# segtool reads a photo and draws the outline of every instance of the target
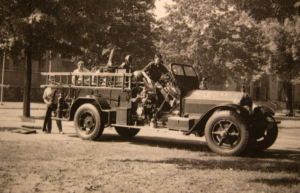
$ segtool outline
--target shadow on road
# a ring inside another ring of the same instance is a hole
[[[125,139],[122,137],[118,135],[110,134],[103,134],[101,137],[100,141],[103,142],[129,142],[133,144],[139,145],[143,145],[155,147],[168,148],[173,149],[173,148],[186,150],[193,151],[197,151],[208,152],[212,153],[209,149],[205,142],[194,140],[177,139],[171,138],[162,137],[154,136],[156,137],[150,136],[136,136],[130,139]]]
[[[300,183],[300,180],[296,178],[292,178],[285,177],[281,178],[273,179],[261,178],[249,181],[251,182],[260,183],[266,184],[270,186],[275,186],[275,187],[279,186],[283,186],[290,187],[294,185],[296,185]]]
[[[142,145],[156,147],[184,150],[195,151],[202,153],[205,153],[205,155],[215,155],[209,148],[205,142],[196,140],[186,139],[179,139],[162,137],[142,136],[136,136],[130,139],[126,139],[116,134],[103,134],[99,142],[129,142],[136,145]],[[260,152],[248,152],[240,157],[244,158],[265,159],[271,159],[282,160],[282,161],[286,160],[298,162],[300,163],[300,149],[292,150],[272,149],[268,149]]]
[[[126,139],[122,137],[117,134],[108,134],[104,133],[98,142],[118,143],[123,142],[128,142],[135,145],[142,145],[146,146],[166,148],[173,149],[186,150],[196,152],[203,153],[203,155],[208,156],[208,155],[212,156],[217,155],[212,152],[204,141],[197,140],[193,139],[180,139],[164,137],[154,136],[140,136],[138,135],[130,139]],[[239,157],[245,158],[264,159],[274,159],[284,161],[288,160],[300,163],[300,147],[292,150],[276,149],[268,149],[263,151],[257,152],[248,152]],[[70,137],[78,137],[76,133],[73,135],[67,135]]]
[[[277,173],[279,172],[295,174],[299,174],[300,168],[300,163],[296,162],[283,161],[275,160],[269,160],[248,158],[236,157],[228,157],[230,158],[222,159],[211,158],[205,159],[179,158],[173,158],[161,160],[132,159],[126,159],[122,160],[122,159],[113,160],[111,161],[132,162],[136,162],[157,163],[172,164],[177,165],[178,169],[197,169],[201,170],[205,169],[214,170],[218,169],[223,170],[246,171],[254,171],[266,173]]]
[[[291,150],[273,149],[267,149],[267,150],[259,152],[254,152],[248,153],[242,156],[247,157],[264,159],[270,159],[283,160],[287,160],[300,162],[300,149],[298,150]]]

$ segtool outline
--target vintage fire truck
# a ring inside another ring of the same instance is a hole
[[[193,134],[200,137],[205,136],[209,148],[216,153],[229,156],[238,155],[249,150],[254,151],[260,151],[269,148],[276,140],[278,133],[277,121],[273,117],[275,113],[272,109],[266,106],[255,104],[245,91],[238,92],[228,91],[199,90],[199,80],[194,68],[188,65],[173,63],[170,66],[170,73],[165,76],[161,84],[170,98],[178,99],[176,103],[170,105],[155,86],[150,86],[143,81],[140,73],[129,72],[125,69],[109,67],[103,72],[97,73],[90,72],[74,73],[57,72],[47,73],[42,73],[46,78],[46,83],[40,87],[57,87],[60,91],[60,96],[58,102],[57,113],[52,118],[53,120],[74,121],[76,131],[79,137],[85,140],[99,140],[105,127],[113,127],[120,136],[127,138],[134,137],[142,129],[177,131],[187,135]],[[74,83],[70,80],[75,76],[80,78],[80,82]]]

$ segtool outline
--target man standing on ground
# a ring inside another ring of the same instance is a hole
[[[57,93],[58,89],[56,88],[47,87],[44,92],[43,97],[44,102],[47,104],[46,113],[42,130],[46,133],[51,133],[52,128],[52,124],[51,115],[53,111],[55,112],[57,108]],[[57,126],[60,134],[64,134],[62,130],[62,125],[60,120],[56,120]]]

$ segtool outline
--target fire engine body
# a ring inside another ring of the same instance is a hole
[[[256,151],[266,149],[272,145],[276,140],[278,132],[277,124],[280,123],[274,119],[274,111],[267,106],[257,105],[252,101],[248,94],[244,92],[203,90],[199,90],[199,81],[193,66],[173,63],[170,65],[171,71],[165,89],[169,96],[173,98],[177,98],[177,103],[171,107],[155,86],[148,86],[140,79],[122,69],[112,68],[106,72],[96,74],[91,72],[73,73],[63,73],[55,72],[42,74],[47,76],[47,83],[41,87],[57,87],[61,92],[61,96],[58,105],[56,116],[51,118],[57,120],[74,121],[76,131],[81,138],[87,140],[99,140],[105,127],[115,127],[118,134],[126,138],[134,137],[141,129],[163,129],[175,131],[180,131],[185,135],[194,134],[200,137],[205,136],[208,145],[212,151],[222,155],[238,155],[248,150]],[[72,85],[71,80],[72,76],[80,76],[82,81],[78,84]]]

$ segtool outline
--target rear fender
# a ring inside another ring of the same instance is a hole
[[[217,106],[211,109],[204,114],[197,120],[196,121],[192,128],[184,135],[188,135],[192,133],[195,133],[199,136],[204,136],[204,130],[207,122],[214,112],[224,110],[234,111],[243,116],[244,118],[245,116],[245,121],[250,120],[250,116],[248,111],[246,109],[239,105],[233,104],[226,104],[218,106]]]
[[[70,116],[69,120],[72,121],[74,120],[74,116],[77,109],[83,104],[90,103],[97,107],[100,112],[102,112],[104,110],[111,109],[110,105],[109,104],[102,96],[96,95],[88,95],[84,97],[80,97],[75,100],[71,107],[70,112]]]

